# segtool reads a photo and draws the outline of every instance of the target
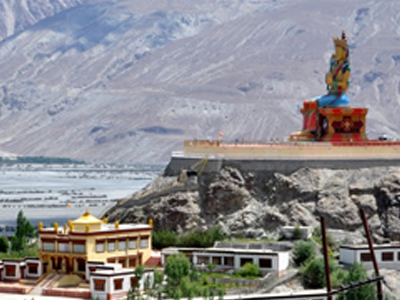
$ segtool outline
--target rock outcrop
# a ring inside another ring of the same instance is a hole
[[[256,237],[264,236],[275,237],[279,234],[280,226],[297,225],[317,226],[319,222],[318,217],[324,216],[328,228],[346,232],[363,231],[358,209],[363,208],[367,215],[371,229],[376,239],[395,236],[400,230],[400,168],[369,168],[353,170],[302,169],[289,175],[270,172],[242,172],[237,169],[228,167],[215,174],[204,174],[198,178],[197,182],[189,181],[185,183],[179,183],[176,177],[159,177],[143,190],[128,199],[119,202],[107,212],[110,221],[118,219],[122,222],[147,222],[149,218],[153,218],[155,228],[182,231],[215,226],[220,226],[229,234]],[[345,233],[342,238],[346,238]],[[347,240],[351,240],[350,235]]]

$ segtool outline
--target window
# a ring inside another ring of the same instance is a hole
[[[123,278],[119,279],[114,279],[114,290],[122,290],[123,288]]]
[[[142,237],[140,241],[140,248],[143,249],[148,248],[149,242],[148,237]]]
[[[253,263],[253,259],[251,258],[241,258],[240,261],[240,266],[242,267],[247,263]]]
[[[79,268],[77,268],[79,272],[85,272],[86,270],[86,263],[84,259],[78,258],[77,261],[77,267]]]
[[[127,259],[123,258],[119,260],[120,265],[121,263],[122,268],[126,268],[126,260]]]
[[[372,261],[371,254],[369,253],[361,253],[360,258],[362,262],[365,262]]]
[[[42,245],[42,250],[45,251],[49,251],[54,252],[55,250],[55,246],[54,242],[43,242]]]
[[[126,248],[126,241],[124,240],[119,240],[118,243],[118,250],[120,251],[124,251]]]
[[[84,253],[86,252],[85,245],[86,244],[73,244],[73,252],[76,253]]]
[[[96,245],[96,252],[99,253],[104,252],[104,242],[97,242]]]
[[[259,259],[259,267],[262,268],[272,268],[272,260],[270,259]]]
[[[16,273],[16,267],[13,265],[9,266],[5,266],[5,275],[8,277],[15,277]]]
[[[209,262],[209,257],[207,256],[198,256],[198,264],[208,264]]]
[[[114,252],[115,250],[115,241],[113,240],[109,240],[108,243],[108,252]]]
[[[94,286],[94,290],[97,291],[105,291],[105,280],[95,279],[93,280]]]
[[[130,238],[129,243],[129,249],[136,249],[137,247],[137,243],[136,239],[132,239],[132,241]]]
[[[129,261],[129,267],[132,268],[136,267],[136,258],[130,258]]]
[[[384,261],[393,261],[394,259],[394,253],[392,252],[383,252],[381,256],[383,262]]]
[[[220,265],[222,264],[222,260],[221,257],[212,257],[212,263],[215,265]]]
[[[38,264],[36,264],[28,263],[27,265],[28,269],[28,273],[30,274],[34,274],[37,275],[38,273]]]
[[[224,257],[224,265],[229,266],[234,266],[234,258],[232,257]]]
[[[138,285],[138,281],[136,277],[132,277],[130,278],[131,288],[139,286]]]
[[[70,251],[69,248],[69,244],[67,243],[59,243],[58,246],[58,252],[67,253]]]

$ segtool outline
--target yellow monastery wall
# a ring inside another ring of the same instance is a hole
[[[105,234],[103,232],[99,232],[99,234],[93,234],[93,232],[89,232],[88,235],[60,234],[48,234],[40,235],[40,257],[46,256],[47,257],[56,255],[61,256],[67,256],[78,257],[85,256],[87,261],[107,262],[108,258],[115,258],[127,256],[133,256],[142,253],[142,262],[145,263],[151,256],[151,230],[143,230],[139,232],[112,232]],[[55,240],[55,251],[42,251],[42,246],[41,239],[50,240]],[[73,253],[73,242],[70,240],[85,242],[86,248],[84,253]],[[69,252],[67,253],[58,251],[58,242],[69,242]],[[140,246],[140,236],[148,236],[148,247],[141,249]],[[104,241],[104,252],[96,252],[96,241],[99,240]],[[110,240],[115,240],[115,250],[109,252],[107,241]],[[125,250],[119,250],[118,244],[118,240],[121,240],[124,239],[126,243]],[[129,249],[129,239],[136,239],[136,249]]]
[[[147,231],[144,231],[132,233],[116,233],[104,235],[89,236],[86,243],[87,253],[88,257],[88,261],[102,261],[106,262],[108,258],[137,255],[138,253],[142,253],[143,257],[143,262],[146,262],[151,256],[151,230]],[[148,241],[149,239],[148,246],[145,250],[140,248],[140,236],[149,236]],[[104,252],[96,252],[96,241],[103,240],[104,242]],[[137,246],[135,249],[129,249],[129,239],[133,239],[131,238],[136,238]],[[115,250],[110,252],[108,250],[108,240],[115,240]],[[125,250],[119,250],[119,240],[125,240]]]
[[[304,158],[315,159],[322,158],[326,159],[347,158],[359,159],[366,158],[400,158],[400,145],[388,146],[335,146],[325,143],[269,144],[252,145],[234,144],[221,144],[217,146],[204,145],[204,143],[191,145],[190,142],[185,142],[184,155],[217,157],[226,158],[256,158]]]

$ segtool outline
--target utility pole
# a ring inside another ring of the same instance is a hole
[[[327,300],[333,300],[331,293],[332,291],[331,281],[330,274],[329,258],[328,253],[328,248],[327,241],[325,224],[324,217],[320,217],[321,228],[322,236],[323,248],[323,252],[325,268],[325,272],[327,291],[327,296],[328,294]]]
[[[375,272],[375,277],[380,277],[379,270],[374,250],[371,236],[369,227],[364,210],[360,208],[360,212],[362,219],[364,227],[368,242],[370,253],[372,260]],[[377,281],[377,296],[378,300],[383,300],[382,285],[381,280]]]

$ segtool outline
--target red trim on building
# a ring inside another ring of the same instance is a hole
[[[69,235],[82,236],[102,235],[117,234],[135,232],[147,231],[151,231],[154,229],[151,227],[147,228],[133,229],[127,229],[107,230],[103,231],[83,232],[74,232],[76,231],[69,232]],[[54,235],[54,231],[39,231],[40,236],[41,235],[46,235],[46,234],[50,235]]]

